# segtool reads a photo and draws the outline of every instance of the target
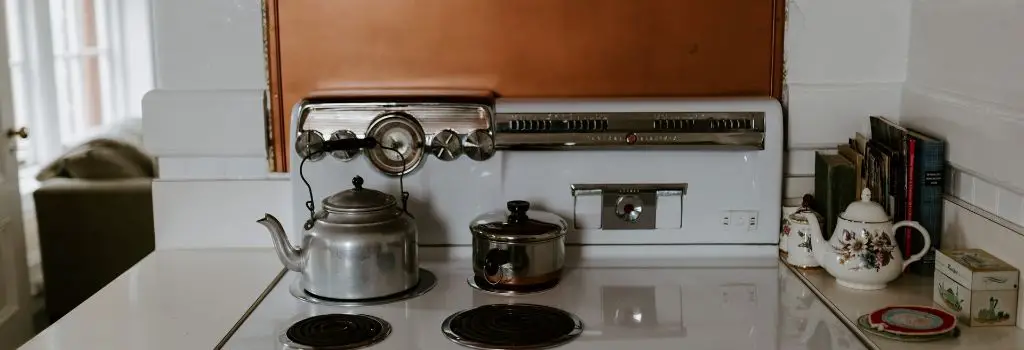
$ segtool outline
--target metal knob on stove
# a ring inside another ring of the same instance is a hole
[[[642,214],[644,202],[639,196],[631,195],[623,195],[616,200],[615,213],[618,217],[627,222],[633,223],[637,222]]]
[[[326,154],[320,151],[320,147],[324,141],[322,134],[316,130],[302,130],[299,134],[295,142],[295,150],[300,157],[307,158],[311,161],[318,161],[324,158]]]
[[[463,154],[463,147],[462,142],[458,134],[454,131],[449,129],[445,129],[434,135],[430,142],[430,151],[439,159],[446,161],[451,161],[456,159]]]
[[[360,150],[340,150],[331,152],[331,155],[335,158],[344,161],[348,161],[354,159],[358,154]],[[338,130],[331,134],[330,140],[356,139],[357,137],[355,133],[349,130]]]
[[[467,135],[463,143],[464,153],[470,158],[477,161],[481,161],[489,159],[495,152],[494,140],[493,137],[488,130],[482,129],[477,129]]]

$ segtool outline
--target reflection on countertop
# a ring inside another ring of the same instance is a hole
[[[779,276],[780,280],[780,333],[780,350],[787,350],[806,349],[810,350],[829,349],[833,350],[846,349],[868,349],[845,324],[833,314],[811,290],[807,288],[798,276],[784,264],[780,262]]]

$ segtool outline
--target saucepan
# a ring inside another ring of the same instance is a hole
[[[565,259],[565,237],[567,229],[567,221],[552,213],[530,209],[530,203],[522,200],[507,201],[507,211],[498,211],[482,214],[471,222],[470,229],[473,235],[473,261],[474,277],[478,283],[487,283],[493,289],[516,291],[521,290],[544,289],[552,287],[560,281]]]

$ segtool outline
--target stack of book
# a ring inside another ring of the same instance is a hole
[[[928,275],[934,272],[934,251],[939,247],[943,220],[942,197],[946,147],[944,141],[907,127],[902,126],[884,117],[870,116],[870,139],[858,132],[847,144],[839,145],[837,154],[817,152],[815,164],[815,209],[826,218],[825,228],[827,236],[833,232],[840,213],[854,200],[859,200],[859,195],[864,188],[870,189],[873,201],[882,205],[894,221],[910,220],[918,222],[929,231],[932,249],[923,259],[910,265],[907,269],[913,273]],[[923,239],[909,228],[902,228],[895,232],[901,252],[906,259],[914,252],[920,251],[924,244]]]

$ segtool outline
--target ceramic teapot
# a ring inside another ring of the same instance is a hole
[[[893,224],[881,205],[871,201],[871,191],[865,187],[861,195],[861,200],[852,202],[840,216],[830,241],[825,241],[820,232],[812,235],[812,249],[818,262],[823,268],[837,279],[838,284],[849,288],[865,290],[875,290],[884,288],[890,282],[899,277],[907,265],[922,258],[927,252],[931,245],[929,233],[919,223],[912,221],[903,221]],[[904,261],[896,243],[894,232],[900,227],[912,227],[925,237],[922,250]],[[808,216],[809,222],[818,220]]]
[[[822,235],[823,226],[819,224],[824,220],[822,216],[810,208],[814,198],[809,194],[804,196],[800,208],[795,212],[789,215],[784,219],[782,233],[787,237],[779,244],[785,246],[785,250],[787,254],[785,261],[791,265],[798,267],[805,268],[817,267],[819,264],[813,254],[811,247],[811,238],[813,234]],[[814,217],[813,223],[808,217]]]

